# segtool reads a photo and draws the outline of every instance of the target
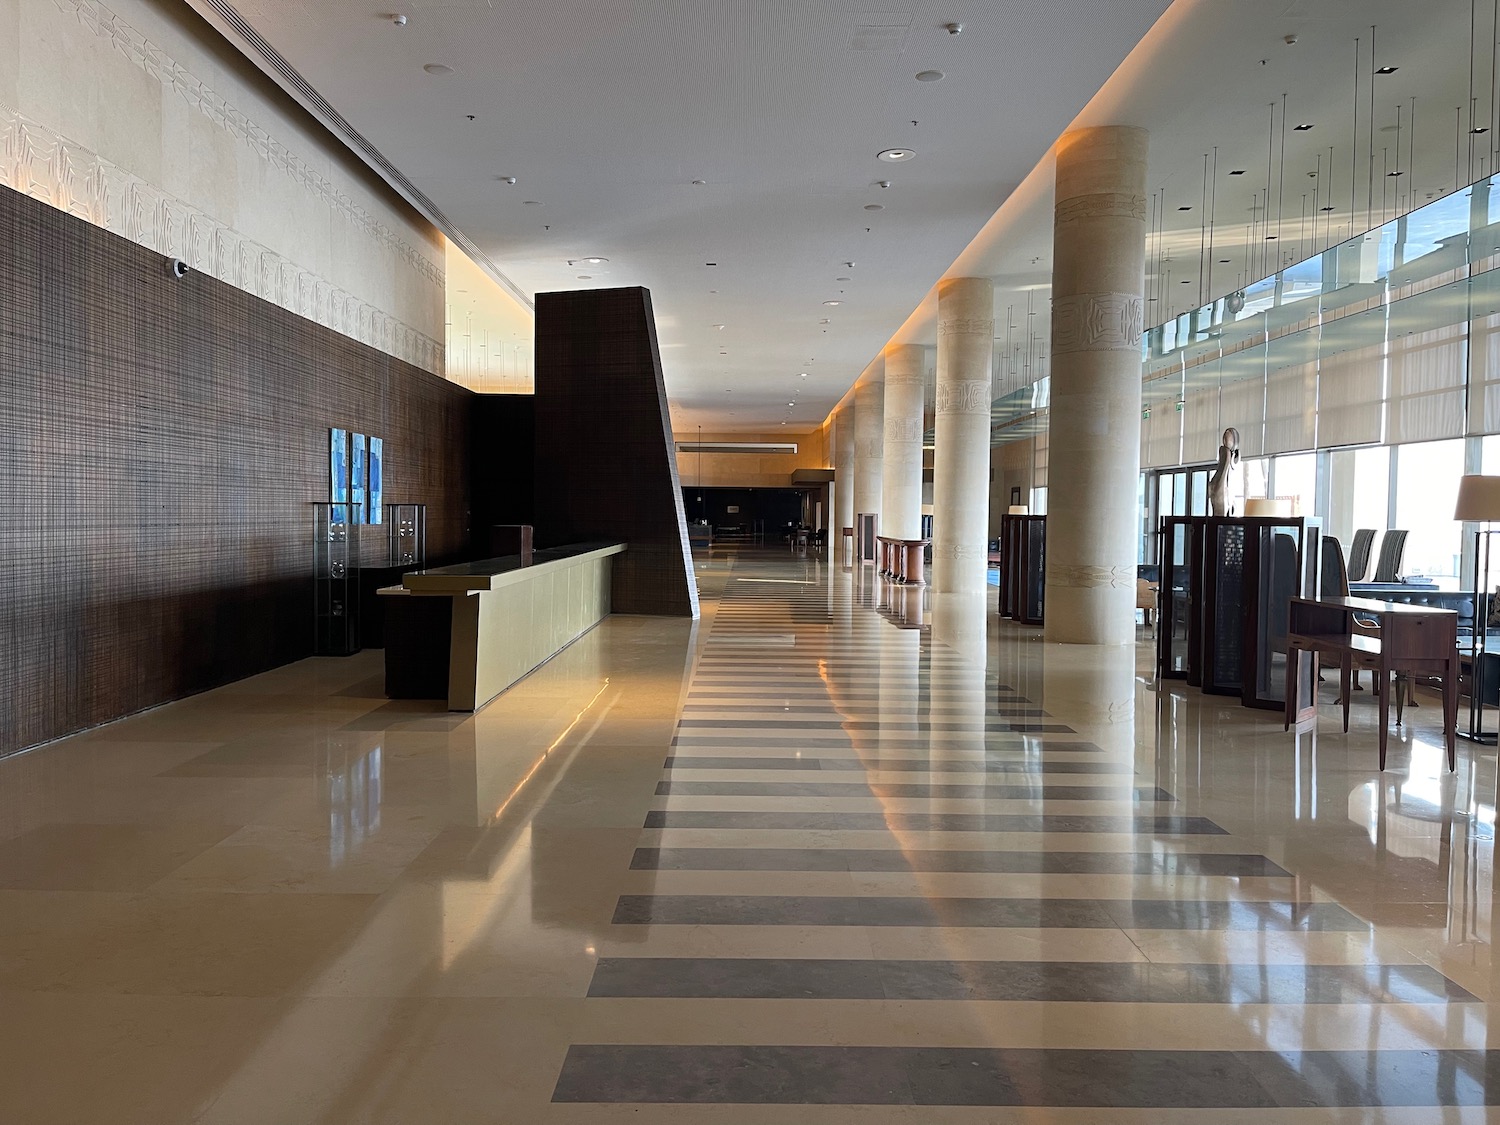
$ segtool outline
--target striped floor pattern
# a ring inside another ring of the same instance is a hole
[[[799,1122],[797,1106],[929,1106],[921,1121],[1053,1121],[1053,1117],[946,1117],[964,1107],[1125,1110],[1200,1111],[1191,1122],[1365,1120],[1361,1108],[1500,1105],[1500,1053],[1487,1052],[1481,1001],[1417,957],[1377,956],[1372,924],[1182,802],[1131,747],[1105,746],[1088,724],[1048,706],[1045,673],[1021,690],[921,629],[903,628],[874,606],[867,580],[766,554],[739,559],[713,616],[629,871],[642,879],[615,902],[610,955],[601,955],[584,1002],[643,1024],[614,1042],[574,1042],[556,1080],[553,1103],[770,1107],[742,1120]],[[1342,1108],[1348,1116],[1290,1118],[1287,1111]]]

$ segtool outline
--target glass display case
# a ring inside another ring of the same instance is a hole
[[[1205,516],[1167,516],[1161,522],[1160,567],[1158,601],[1157,650],[1158,676],[1164,679],[1184,679],[1192,686],[1201,685],[1201,660],[1198,650],[1202,634],[1196,618],[1200,594],[1199,581],[1202,571],[1202,547]]]
[[[358,528],[353,521],[350,503],[317,502],[313,504],[314,650],[317,655],[349,655],[361,649],[360,618],[361,590]]]
[[[1320,520],[1308,517],[1209,517],[1167,516],[1161,520],[1160,621],[1157,644],[1157,672],[1160,679],[1183,679],[1207,693],[1239,696],[1245,706],[1279,710],[1284,706],[1287,625],[1292,597],[1319,597]],[[1310,661],[1299,677],[1311,677]]]
[[[393,503],[384,506],[384,516],[387,527],[388,548],[387,565],[405,570],[425,567],[425,504]]]
[[[1001,516],[1000,614],[1024,624],[1042,625],[1044,611],[1046,518],[1042,515],[1007,514]]]

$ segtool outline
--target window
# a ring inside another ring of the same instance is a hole
[[[1293,502],[1293,513],[1305,516],[1315,515],[1317,462],[1317,455],[1312,452],[1279,456],[1273,459],[1274,469],[1273,483],[1275,494],[1278,498],[1290,498]]]
[[[1396,527],[1408,531],[1401,574],[1408,575],[1455,576],[1460,573],[1462,549],[1462,527],[1453,517],[1459,481],[1464,471],[1464,444],[1462,439],[1400,445],[1396,461]]]
[[[1387,527],[1390,481],[1390,451],[1388,447],[1378,446],[1354,449],[1354,472],[1352,502],[1353,529],[1383,530]]]

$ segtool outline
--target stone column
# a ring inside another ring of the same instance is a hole
[[[878,359],[865,370],[855,388],[854,514],[881,513],[883,485],[883,445],[884,435],[883,412],[883,363]],[[883,528],[877,528],[878,533],[884,534]]]
[[[1046,639],[1052,642],[1119,645],[1133,643],[1136,564],[1137,480],[1140,468],[1141,339],[1142,335],[1148,134],[1142,129],[1110,126],[1078,129],[1065,134],[1058,145],[1053,280],[1051,393],[1047,512]]]
[[[884,468],[881,533],[894,538],[915,539],[920,537],[922,497],[922,451],[924,394],[923,349],[918,345],[891,345],[885,350],[884,429]]]
[[[842,529],[854,526],[855,404],[850,400],[838,409],[834,414],[833,457],[835,475],[832,525],[830,529],[829,541],[836,550],[841,544]],[[828,557],[835,557],[831,549]]]
[[[933,588],[941,593],[983,591],[986,585],[991,400],[994,324],[992,282],[987,278],[959,278],[940,281],[939,290],[933,517]]]

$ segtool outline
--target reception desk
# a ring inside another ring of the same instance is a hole
[[[386,693],[392,698],[446,698],[449,710],[473,712],[571,643],[610,613],[612,558],[627,549],[624,544],[588,543],[536,551],[532,565],[522,566],[518,555],[413,572],[405,575],[401,586],[380,590],[385,602]]]

